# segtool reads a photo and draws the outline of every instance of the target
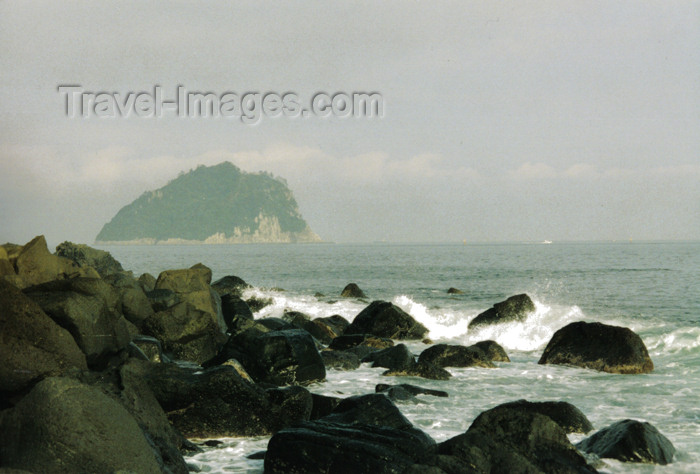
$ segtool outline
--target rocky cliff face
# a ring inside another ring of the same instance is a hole
[[[313,232],[302,217],[292,193],[283,180],[266,173],[245,173],[231,163],[225,162],[211,167],[200,166],[186,174],[182,174],[162,188],[145,193],[132,203],[122,208],[112,220],[104,226],[96,238],[97,243],[174,244],[202,243],[215,244],[271,242],[320,242],[320,237]]]

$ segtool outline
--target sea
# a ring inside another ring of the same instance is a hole
[[[339,314],[350,321],[373,300],[391,301],[427,327],[433,342],[468,345],[484,340],[495,340],[508,352],[511,363],[498,363],[496,368],[448,368],[453,377],[446,382],[410,377],[383,377],[381,368],[371,368],[366,364],[356,371],[329,370],[326,381],[309,385],[310,392],[340,397],[372,393],[378,383],[407,383],[448,392],[449,398],[418,396],[418,403],[398,403],[398,407],[411,422],[439,442],[465,432],[478,414],[499,404],[520,399],[535,401],[566,401],[578,407],[598,430],[624,418],[649,422],[671,441],[677,450],[673,463],[662,467],[605,460],[604,473],[699,473],[700,465],[700,242],[624,242],[421,244],[271,244],[155,246],[101,246],[136,275],[147,272],[157,276],[162,270],[188,267],[201,262],[212,269],[214,279],[235,274],[253,286],[245,295],[272,298],[273,304],[256,313],[255,318],[280,317],[285,310],[301,311],[315,318]],[[537,365],[543,350],[556,330],[574,321],[598,322],[631,328],[643,339],[655,366],[653,373],[640,375],[620,375],[567,366]],[[266,448],[269,437],[257,438],[223,438],[220,445],[187,458],[187,463],[203,472],[263,472],[263,461],[246,458]],[[468,330],[469,320],[498,302],[519,293],[528,293],[537,308],[525,321]],[[368,295],[365,300],[339,297],[346,284],[354,282]],[[429,346],[421,342],[410,342],[409,346],[416,355]],[[461,290],[463,294],[447,294],[450,286]],[[576,443],[586,436],[574,434],[569,438]]]

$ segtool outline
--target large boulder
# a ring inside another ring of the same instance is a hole
[[[345,330],[350,323],[340,316],[336,315],[324,318],[311,319],[311,317],[303,313],[295,311],[288,311],[284,313],[283,319],[298,328],[303,329],[308,332],[320,342],[327,345],[335,338],[343,334]]]
[[[87,358],[88,364],[93,367],[100,366],[112,355],[125,348],[129,343],[131,338],[126,321],[119,311],[119,293],[100,278],[81,278],[66,280],[58,280],[25,289],[25,293],[41,307],[43,311],[61,326],[69,331]]]
[[[646,463],[666,465],[672,462],[675,451],[673,444],[650,423],[627,419],[615,423],[610,426],[599,431],[592,436],[578,443],[576,447],[583,452],[596,454],[599,458],[611,458],[625,462]]]
[[[140,285],[131,272],[122,272],[109,273],[103,276],[104,281],[113,286],[119,294],[121,305],[121,311],[126,319],[139,328],[144,320],[153,315],[154,311],[148,298]]]
[[[320,354],[327,369],[346,370],[354,370],[360,367],[361,363],[359,358],[355,353],[347,351],[329,350],[322,350]]]
[[[426,349],[419,355],[419,362],[429,363],[439,367],[477,367],[494,368],[494,364],[487,360],[485,354],[482,350],[459,345],[437,344]]]
[[[362,359],[362,362],[371,362],[373,367],[382,367],[398,371],[410,369],[415,365],[415,357],[405,344],[398,344],[398,345],[384,349],[380,351],[374,352]]]
[[[434,441],[424,433],[414,427],[384,395],[374,394],[346,399],[340,402],[330,415],[313,422],[304,422],[278,432],[270,440],[265,458],[265,473],[345,472],[392,473],[402,472],[414,465],[429,465],[435,462],[436,445]]]
[[[3,246],[0,246],[0,278],[7,276],[15,276],[15,270],[13,264],[10,262],[8,254],[6,250]]]
[[[108,252],[90,247],[84,244],[76,244],[66,241],[57,246],[55,254],[58,256],[67,258],[74,262],[78,267],[93,267],[99,274],[103,278],[108,275],[124,271],[121,264]]]
[[[210,313],[201,310],[186,302],[182,302],[165,310],[153,314],[142,323],[142,329],[145,334],[153,336],[162,342],[164,351],[175,359],[191,361],[200,364],[214,357],[226,341],[226,336],[221,331],[219,326]]]
[[[473,329],[481,326],[518,321],[519,322],[525,321],[529,313],[535,311],[535,307],[533,302],[527,294],[519,294],[508,298],[504,301],[497,303],[491,308],[475,317],[469,324],[468,328]]]
[[[344,334],[372,334],[376,336],[394,339],[404,340],[418,340],[423,339],[428,332],[428,329],[400,308],[392,303],[381,301],[374,301],[367,307],[357,315]]]
[[[85,355],[80,349],[69,332],[60,326],[44,313],[40,307],[17,288],[0,278],[0,361],[0,392],[15,392],[25,389],[32,383],[44,377],[63,374],[70,368],[87,369]]]
[[[244,379],[234,367],[226,365],[200,370],[185,368],[172,364],[155,364],[135,360],[134,365],[136,372],[147,384],[166,413],[170,421],[184,436],[202,438],[253,436],[267,435],[282,427],[282,422],[289,423],[306,420],[310,415],[310,410],[298,410],[299,402],[290,401],[290,398],[300,399],[299,393],[294,391],[294,397],[275,395],[280,405],[274,404],[271,396],[260,387]],[[301,413],[300,418],[294,419],[293,413]],[[287,409],[291,407],[293,410],[291,414]]]
[[[231,334],[239,330],[241,320],[253,320],[254,318],[253,314],[246,302],[238,296],[231,294],[225,294],[221,296],[222,314],[226,325]]]
[[[502,407],[519,410],[539,413],[549,417],[566,431],[566,433],[588,433],[594,429],[593,425],[579,409],[570,403],[559,401],[530,402],[524,399],[499,405]]]
[[[499,344],[492,340],[484,340],[486,341],[481,341],[474,344],[470,347],[483,351],[485,356],[486,360],[494,362],[510,362],[509,357],[504,349]]]
[[[540,359],[538,364],[551,364],[572,365],[611,373],[630,374],[649,373],[655,367],[641,338],[631,330],[627,328],[596,323],[574,322],[557,331],[547,345]]]
[[[14,265],[16,272],[23,287],[28,287],[33,285],[37,285],[55,280],[70,278],[78,276],[89,276],[98,277],[97,273],[93,270],[87,269],[82,269],[70,260],[66,258],[54,255],[49,252],[45,238],[41,235],[36,237],[32,240],[23,246],[17,255]]]
[[[589,466],[584,458],[568,440],[565,430],[547,416],[531,411],[522,410],[505,406],[499,406],[478,415],[466,433],[447,440],[439,445],[439,457],[436,465],[449,474],[461,472],[498,472],[595,473],[595,469]]]
[[[85,472],[107,472],[124,471],[144,473],[160,473],[163,469],[162,461],[134,419],[123,406],[97,389],[68,378],[47,378],[40,382],[13,408],[0,412],[0,458],[4,467],[28,470],[34,472],[68,473]]]
[[[349,283],[341,292],[341,297],[365,298],[366,298],[365,293],[361,290],[357,284],[353,283]]]
[[[251,287],[251,286],[242,279],[236,276],[226,276],[218,280],[211,285],[218,294],[223,298],[224,295],[232,295],[240,298],[244,290]]]

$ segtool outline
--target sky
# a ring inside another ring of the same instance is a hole
[[[195,167],[230,161],[245,171],[268,171],[287,180],[306,222],[325,240],[339,242],[479,242],[563,240],[696,240],[700,232],[700,1],[537,1],[507,2],[457,1],[313,1],[254,1],[99,2],[0,2],[0,242],[23,243],[43,233],[52,247],[63,241],[92,243],[103,225],[132,200]],[[263,117],[254,125],[229,117],[181,117],[174,113],[145,117],[67,116],[62,84],[121,97],[160,88],[172,100],[178,86],[197,93],[295,93],[304,105],[317,93],[375,92],[383,98],[383,117]]]

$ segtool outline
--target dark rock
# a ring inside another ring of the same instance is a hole
[[[280,388],[274,388],[266,390],[269,399],[274,411],[279,415],[273,421],[272,430],[276,431],[287,426],[290,426],[300,421],[308,421],[312,413],[314,400],[311,393],[305,388],[298,386],[291,386]]]
[[[245,289],[251,288],[251,286],[242,279],[236,276],[230,275],[218,280],[211,284],[211,285],[219,294],[223,299],[223,295],[231,295],[240,298]]]
[[[346,350],[354,348],[358,346],[363,346],[372,348],[376,350],[384,349],[388,347],[392,347],[395,343],[390,339],[377,337],[370,334],[344,334],[333,339],[329,346],[330,349],[337,350]]]
[[[171,364],[156,364],[137,361],[131,361],[139,376],[146,382],[172,423],[185,437],[206,438],[248,436],[257,436],[271,433],[275,424],[276,413],[267,393],[261,388],[243,379],[233,367],[221,366],[203,370],[190,369]]]
[[[615,423],[610,426],[599,431],[592,436],[579,443],[575,446],[583,452],[596,454],[599,458],[612,458],[625,462],[648,463],[665,465],[672,462],[675,451],[673,444],[650,423],[627,419]]]
[[[255,345],[249,351],[254,356],[254,363],[252,367],[245,367],[255,380],[281,385],[310,383],[316,381],[324,380],[326,375],[324,362],[315,346],[313,339],[307,332],[297,329],[271,331],[255,339]]]
[[[525,321],[529,313],[535,311],[534,304],[527,294],[520,294],[510,297],[502,302],[497,303],[491,308],[475,317],[469,324],[469,330],[479,326],[488,325],[518,321]]]
[[[312,398],[313,402],[311,415],[310,416],[310,420],[316,420],[324,417],[332,413],[332,412],[338,405],[342,399],[335,397],[321,395],[312,393]]]
[[[360,367],[361,363],[359,358],[355,353],[347,351],[323,350],[320,354],[325,364],[326,368],[331,368],[339,370],[354,370]]]
[[[365,298],[367,298],[363,291],[359,288],[357,284],[353,283],[348,283],[341,293],[341,297]]]
[[[463,291],[453,287],[450,287],[447,291],[448,294],[463,294]]]
[[[155,277],[149,273],[145,273],[140,275],[137,281],[139,285],[145,293],[147,293],[154,290],[156,282],[157,281]]]
[[[450,395],[446,392],[437,390],[428,389],[421,387],[408,384],[391,385],[387,384],[376,384],[375,391],[379,393],[388,392],[395,388],[400,388],[406,392],[412,395],[429,395],[439,397],[447,397]],[[392,394],[389,394],[390,399]]]
[[[165,289],[156,289],[146,292],[145,294],[154,312],[164,311],[172,307],[181,302],[177,294],[171,290]]]
[[[491,362],[487,360],[484,351],[471,347],[457,345],[439,344],[425,349],[420,355],[418,360],[421,362],[432,364],[438,367],[480,367],[491,368],[495,367]]]
[[[647,373],[653,371],[654,365],[642,340],[637,334],[627,328],[607,325],[599,323],[574,322],[557,331],[547,345],[540,359],[538,364],[553,364],[572,365],[611,373],[630,374]]]
[[[47,378],[40,382],[14,408],[0,412],[0,456],[4,467],[22,469],[34,472],[69,473],[84,472],[113,472],[121,470],[143,473],[160,473],[163,469],[161,460],[132,416],[120,404],[97,389],[68,378]]]
[[[239,297],[232,294],[224,294],[221,299],[222,305],[222,312],[225,323],[230,332],[236,332],[240,327],[240,320],[254,320],[253,314],[246,302]]]
[[[258,312],[267,306],[272,305],[274,301],[272,298],[266,298],[252,297],[246,300],[245,300],[249,307],[254,314]]]
[[[374,352],[362,359],[362,362],[372,362],[372,367],[382,367],[397,371],[408,370],[415,364],[415,357],[411,351],[403,344],[398,344],[398,345]]]
[[[494,341],[490,340],[481,341],[471,346],[484,352],[487,361],[504,362],[511,362],[505,350],[499,344]]]
[[[424,433],[412,427],[395,406],[384,395],[367,395],[343,400],[332,414],[318,421],[301,423],[292,428],[286,428],[274,435],[270,441],[265,459],[265,472],[276,473],[326,472],[356,472],[389,473],[402,472],[414,464],[432,465],[435,460],[436,443]]]
[[[422,339],[428,332],[427,328],[418,322],[411,316],[398,307],[389,302],[379,301],[374,301],[360,313],[356,317],[346,330],[345,334],[372,334],[380,337],[384,337],[394,339]]]
[[[267,451],[259,451],[246,456],[247,459],[256,460],[264,460],[266,455]]]
[[[164,351],[175,359],[191,361],[200,364],[214,357],[226,341],[226,337],[221,331],[219,326],[210,313],[197,309],[185,301],[163,311],[158,312],[143,322],[142,329],[145,334],[155,337],[162,342]]]
[[[148,298],[141,288],[120,288],[120,292],[122,313],[126,319],[138,327],[140,327],[143,322],[154,314],[154,311]]]
[[[328,327],[329,332],[333,332],[333,338],[338,337],[343,335],[350,324],[346,319],[339,315],[334,315],[327,317],[317,318],[313,320],[316,324],[322,324]]]
[[[580,410],[570,403],[558,401],[532,402],[525,400],[519,400],[501,405],[500,406],[512,409],[535,412],[549,417],[566,431],[566,433],[588,433],[594,429],[593,425]]]
[[[323,344],[329,344],[333,339],[339,335],[332,328],[329,324],[319,319],[311,320],[310,316],[300,312],[292,311],[288,311],[284,314],[283,319],[295,327],[306,331]]]
[[[322,293],[318,292],[317,291],[314,295],[315,298],[323,298],[326,296]]]
[[[219,440],[207,440],[202,443],[202,444],[209,447],[216,447],[220,445],[224,444],[224,442]]]
[[[427,362],[419,361],[408,369],[402,370],[389,370],[383,373],[384,376],[412,376],[425,378],[435,380],[447,380],[452,377],[449,372],[442,368]]]
[[[33,383],[44,377],[63,374],[70,368],[87,369],[85,356],[69,332],[60,326],[44,313],[38,304],[25,295],[17,288],[0,278],[0,361],[0,392],[15,392],[26,389]]]
[[[99,367],[111,356],[127,346],[131,338],[125,320],[118,310],[119,302],[119,294],[115,289],[100,279],[86,278],[76,278],[68,280],[58,280],[25,289],[25,294],[40,305],[43,311],[61,326],[69,331],[86,357],[89,365],[94,368]]]
[[[171,362],[169,358],[163,354],[162,344],[159,340],[153,337],[142,335],[136,335],[132,340],[131,344],[135,345],[144,355],[145,359],[152,362],[159,363],[163,362],[167,363]]]
[[[256,321],[259,325],[261,325],[265,327],[271,331],[283,330],[287,330],[298,329],[298,328],[281,318],[273,317],[268,317],[266,318],[261,318]]]
[[[510,408],[506,406],[498,406],[479,415],[466,432],[442,443],[438,447],[438,453],[449,457],[437,460],[437,465],[447,472],[512,472],[583,473],[591,473],[596,472],[569,441],[564,430],[550,418],[539,413]]]
[[[95,269],[102,278],[112,274],[124,271],[123,266],[106,251],[93,248],[83,244],[76,244],[66,241],[57,246],[55,254],[58,256],[70,259],[80,267],[91,267]]]

